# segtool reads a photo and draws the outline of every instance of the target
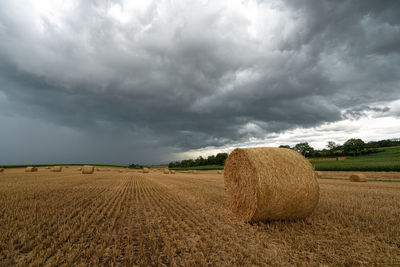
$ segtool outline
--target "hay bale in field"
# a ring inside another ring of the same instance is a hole
[[[171,174],[175,174],[176,173],[175,170],[171,170],[170,172]]]
[[[199,171],[193,170],[192,169],[192,174],[197,174],[198,172]]]
[[[77,171],[82,171],[82,168],[78,168]]]
[[[169,169],[165,168],[163,171],[164,174],[170,174],[170,173]]]
[[[26,167],[25,172],[36,172],[38,170],[37,167],[32,167],[28,166],[30,167]]]
[[[123,169],[119,169],[118,171],[119,173],[123,173],[125,171]]]
[[[101,171],[101,169],[99,168],[94,169],[97,171]]]
[[[4,172],[4,168],[0,168],[0,172]]]
[[[93,174],[94,172],[94,167],[89,165],[84,165],[82,168],[82,174]]]
[[[324,174],[320,171],[318,171],[316,172],[318,177],[322,177],[323,175]]]
[[[51,171],[54,172],[61,172],[62,170],[62,166],[54,166]]]
[[[352,182],[367,182],[367,178],[366,175],[362,174],[354,174],[350,176],[349,179]]]
[[[149,173],[150,172],[149,168],[143,168],[142,171],[142,173]]]
[[[217,174],[222,174],[222,172],[223,171],[219,170],[218,169]]]
[[[294,219],[303,218],[308,216],[312,213],[319,201],[319,186],[316,174],[312,166],[306,158],[294,150],[281,148],[250,148],[242,149],[236,148],[229,156],[225,163],[224,178],[225,190],[228,196],[228,203],[233,212],[247,222],[265,220],[263,221]]]
[[[47,169],[51,169],[48,165],[46,168]]]

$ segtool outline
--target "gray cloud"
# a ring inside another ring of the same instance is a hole
[[[1,1],[0,10],[0,91],[6,96],[0,114],[16,115],[21,121],[31,118],[46,123],[46,129],[35,128],[36,135],[44,134],[54,127],[54,135],[46,138],[49,143],[61,136],[65,147],[70,147],[71,142],[89,144],[84,148],[78,146],[61,156],[43,151],[40,156],[41,160],[73,158],[74,153],[81,160],[123,162],[131,160],[150,162],[167,160],[169,153],[204,147],[244,142],[253,137],[262,138],[269,133],[277,133],[298,127],[309,127],[340,120],[347,116],[360,117],[367,108],[399,98],[400,72],[400,4],[396,1],[277,1],[259,2],[253,9],[244,7],[232,8],[221,2],[178,2],[159,1],[137,11],[131,11],[124,1],[79,1],[68,7],[44,12],[18,1]],[[0,155],[0,161],[18,161],[18,155],[11,157]],[[13,132],[21,132],[23,127],[13,125]],[[76,139],[67,138],[69,131],[76,133]],[[0,133],[12,142],[13,134]],[[91,149],[93,153],[80,153]]]

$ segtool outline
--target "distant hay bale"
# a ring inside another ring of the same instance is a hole
[[[175,174],[176,173],[175,170],[171,170],[170,172],[171,174]]]
[[[224,174],[224,178],[225,190],[228,196],[228,203],[232,211],[245,221],[264,221],[294,219],[303,218],[308,216],[312,213],[319,201],[319,186],[316,174],[312,166],[306,158],[294,150],[281,148],[250,148],[242,149],[236,148],[229,156],[225,163]]]
[[[149,173],[150,172],[149,168],[143,168],[142,171],[142,173]]]
[[[366,175],[362,174],[354,174],[350,176],[349,180],[352,182],[367,182],[367,178]]]
[[[28,166],[30,167],[26,167],[25,172],[36,172],[38,170],[37,167],[32,167]]]
[[[107,171],[111,171],[111,168],[107,168]]]
[[[316,172],[318,177],[322,177],[323,175],[324,174],[320,171],[318,171]]]
[[[61,172],[62,170],[62,166],[54,166],[51,171],[54,172]]]
[[[78,168],[77,171],[82,171],[82,168]]]
[[[4,172],[4,168],[0,168],[0,172]]]
[[[65,168],[69,168],[69,166],[65,166]]]
[[[165,168],[163,171],[164,174],[170,174],[170,173],[169,169]]]
[[[101,171],[101,169],[99,168],[94,169],[97,171]]]
[[[217,174],[222,174],[222,172],[223,171],[219,170],[218,169]]]
[[[94,172],[94,167],[89,165],[84,165],[82,168],[82,174],[93,174]]]
[[[48,165],[46,168],[47,169],[51,169]]]
[[[192,170],[192,174],[197,174],[198,172],[196,170]]]
[[[118,172],[121,173],[125,170],[119,169]]]

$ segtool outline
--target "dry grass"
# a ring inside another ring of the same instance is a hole
[[[201,172],[196,175],[181,173],[164,177],[161,173],[140,174],[136,173],[99,172],[92,175],[81,175],[71,168],[59,173],[45,172],[25,173],[23,169],[9,169],[0,176],[0,266],[44,266],[76,265],[87,266],[152,266],[156,265],[177,266],[350,266],[398,266],[400,262],[400,183],[352,183],[348,181],[320,180],[320,201],[314,213],[305,219],[296,221],[277,221],[270,223],[247,224],[238,220],[226,208],[223,180],[222,176],[212,172]]]
[[[239,216],[245,221],[275,220],[288,219],[295,219],[307,217],[314,211],[319,199],[319,186],[317,180],[317,176],[309,161],[299,153],[290,149],[278,148],[247,148],[243,149],[236,149],[232,151],[225,163],[224,173],[225,187],[228,197],[229,205],[233,212]]]

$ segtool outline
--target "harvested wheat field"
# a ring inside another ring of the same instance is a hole
[[[22,169],[10,169],[0,175],[0,266],[22,265],[115,265],[216,266],[261,266],[265,265],[286,266],[300,265],[321,266],[391,266],[400,264],[400,183],[382,182],[354,183],[346,181],[320,179],[320,200],[314,212],[305,219],[294,221],[280,221],[248,224],[241,222],[226,208],[223,176],[215,172],[200,172],[196,175],[178,172],[174,175],[164,175],[160,173],[140,173],[96,172],[91,175],[84,175],[71,168],[60,173],[50,172],[40,172],[27,173]]]

